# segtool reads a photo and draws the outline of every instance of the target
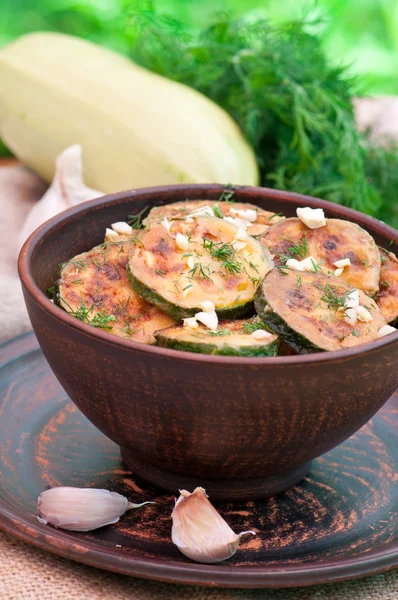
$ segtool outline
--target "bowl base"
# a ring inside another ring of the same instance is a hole
[[[309,471],[312,461],[306,462],[288,471],[267,477],[255,479],[206,479],[198,477],[188,477],[157,468],[141,462],[125,448],[121,448],[122,459],[126,466],[136,475],[155,486],[177,495],[179,489],[186,489],[190,491],[199,486],[205,489],[211,499],[228,501],[237,500],[251,500],[265,498],[279,493],[299,483]]]

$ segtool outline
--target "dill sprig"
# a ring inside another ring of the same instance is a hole
[[[134,229],[138,230],[142,228],[142,220],[146,212],[149,210],[149,206],[145,206],[142,210],[135,214],[128,215],[127,219],[127,223]]]
[[[265,325],[264,324],[258,316],[243,324],[243,332],[247,334],[250,334],[259,329],[265,329]]]
[[[398,153],[393,149],[374,148],[365,135],[359,134],[356,128],[352,99],[360,89],[360,83],[349,75],[344,67],[330,65],[324,53],[320,36],[309,32],[320,22],[303,19],[275,26],[268,19],[248,17],[234,18],[227,14],[217,14],[201,32],[191,34],[178,19],[156,12],[154,1],[148,0],[137,7],[135,0],[125,0],[132,43],[131,55],[134,60],[145,67],[168,78],[188,85],[212,99],[232,116],[255,151],[263,185],[321,197],[379,217],[393,225],[398,226],[398,209],[395,196],[398,180]],[[230,200],[223,191],[220,200]]]
[[[77,309],[73,309],[70,305],[66,300],[62,298],[60,302],[67,306],[69,314],[81,321],[91,325],[97,328],[100,328],[106,330],[110,330],[114,327],[109,323],[113,323],[118,319],[113,315],[108,315],[104,312],[100,311],[91,318],[90,314],[91,315],[95,307],[94,303],[91,304],[91,306],[87,306],[85,300],[82,300],[80,305]]]
[[[295,243],[291,240],[285,240],[292,244],[284,253],[275,253],[279,260],[285,263],[290,259],[298,259],[297,257],[303,259],[307,257],[309,253],[309,246],[306,234],[301,241]]]
[[[211,256],[213,258],[221,262],[224,269],[230,274],[236,274],[241,272],[241,265],[237,262],[234,250],[231,243],[225,243],[221,242],[217,243],[207,238],[203,238],[203,248],[207,250]]]

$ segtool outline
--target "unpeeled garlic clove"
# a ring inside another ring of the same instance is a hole
[[[240,539],[243,535],[248,534],[257,535],[252,530],[236,534],[211,504],[203,488],[197,487],[192,494],[182,489],[172,513],[172,541],[184,555],[195,561],[203,563],[215,563],[223,561],[234,555],[238,547]]]
[[[38,497],[39,521],[45,524],[49,523],[56,527],[73,531],[89,531],[118,522],[121,516],[127,511],[133,508],[137,508],[153,502],[144,502],[140,504],[130,503],[127,498],[120,494],[103,489],[66,487],[56,487],[45,491]]]

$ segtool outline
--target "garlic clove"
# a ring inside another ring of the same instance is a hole
[[[208,300],[205,300],[200,302],[200,305],[204,312],[211,313],[215,311],[215,306],[213,302]]]
[[[117,234],[122,235],[128,235],[132,234],[133,230],[131,226],[126,222],[116,222],[112,224],[112,228]]]
[[[303,267],[302,266],[301,261],[299,261],[295,259],[288,259],[286,262],[286,267],[288,267],[290,269],[298,271],[304,271]]]
[[[389,335],[396,332],[398,330],[397,329],[389,325],[383,325],[378,331],[377,336],[379,337],[383,337],[387,335]]]
[[[257,329],[251,333],[251,337],[258,340],[268,339],[268,338],[272,337],[272,334],[265,330],[261,329]]]
[[[218,326],[218,319],[217,315],[215,311],[211,312],[207,312],[203,311],[204,312],[195,313],[194,318],[201,323],[211,330],[216,331]]]
[[[355,308],[359,306],[359,291],[358,289],[354,289],[352,290],[351,290],[345,294],[344,305],[345,308]]]
[[[357,319],[362,322],[371,322],[373,319],[371,312],[364,307],[363,306],[359,306],[354,310],[356,311]]]
[[[350,258],[343,258],[345,259],[338,260],[333,263],[337,268],[343,268],[347,266],[350,266],[351,264]]]
[[[338,268],[334,271],[334,275],[338,277],[339,276],[343,273],[344,269],[345,268]]]
[[[178,232],[175,239],[177,247],[181,250],[186,251],[188,250],[189,241],[187,237],[179,232]]]
[[[346,323],[350,325],[355,326],[357,321],[357,316],[356,309],[354,308],[347,308],[344,314],[343,319]]]
[[[127,498],[120,494],[103,489],[66,487],[56,487],[42,492],[38,499],[39,521],[45,524],[49,523],[56,527],[73,531],[89,531],[118,522],[121,516],[127,511],[133,508],[137,508],[153,502],[144,502],[140,504],[130,503]]]
[[[173,221],[169,221],[167,217],[164,217],[164,218],[161,223],[165,230],[169,233],[170,233],[170,229],[173,223]]]
[[[183,327],[191,329],[195,329],[198,328],[199,325],[195,317],[189,317],[191,318],[187,318],[183,319]]]
[[[257,535],[252,530],[236,534],[216,510],[209,501],[203,488],[199,487],[192,493],[182,490],[172,513],[172,541],[184,555],[193,560],[202,563],[215,563],[223,561],[233,556],[238,548],[241,537],[247,534]]]

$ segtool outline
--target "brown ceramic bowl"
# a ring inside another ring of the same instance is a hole
[[[296,483],[306,474],[312,460],[339,444],[354,433],[378,411],[398,386],[398,333],[354,348],[335,352],[271,358],[214,357],[159,348],[120,339],[75,319],[49,301],[45,292],[57,277],[58,264],[102,242],[106,226],[146,207],[189,199],[218,199],[222,188],[216,185],[180,185],[129,191],[101,198],[68,210],[50,220],[33,233],[22,249],[19,260],[19,271],[30,319],[44,354],[60,383],[82,412],[106,435],[121,446],[123,458],[134,473],[170,491],[203,485],[214,498],[242,499],[261,497],[279,492]],[[297,206],[323,207],[327,216],[352,220],[367,229],[380,245],[386,246],[394,239],[392,250],[398,251],[398,232],[382,223],[347,208],[309,197],[262,188],[242,187],[236,191],[235,200],[251,202],[269,210],[294,216]]]

